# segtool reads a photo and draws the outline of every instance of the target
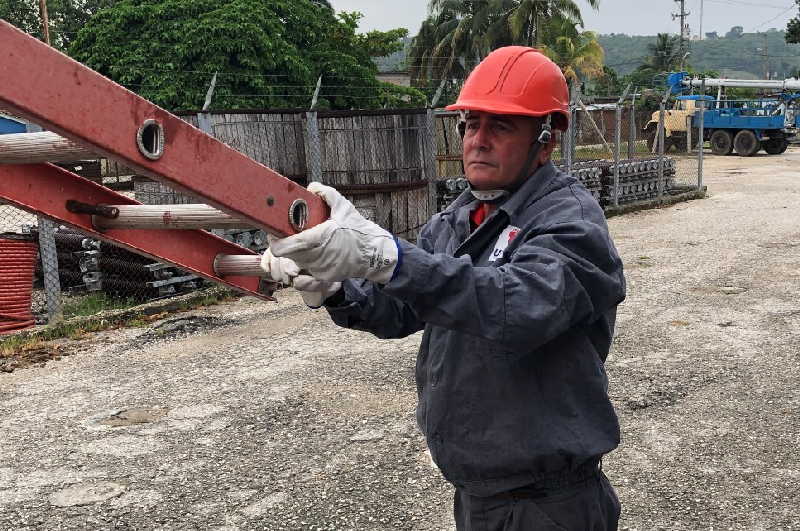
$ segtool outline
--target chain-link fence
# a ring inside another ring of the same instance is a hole
[[[399,236],[413,241],[424,223],[466,189],[457,113],[425,109],[405,111],[331,112],[250,112],[191,115],[183,117],[227,144],[303,185],[316,180],[338,188],[365,215]],[[669,196],[702,188],[702,151],[685,149],[698,146],[699,129],[685,128],[683,135],[667,113],[638,113],[628,101],[607,104],[585,103],[575,95],[569,130],[558,134],[553,159],[560,168],[578,178],[605,208],[612,209],[636,203],[658,202]],[[206,284],[204,280],[173,267],[48,222],[7,205],[0,205],[0,232],[27,233],[37,236],[41,254],[32,306],[40,322],[121,306],[186,292]],[[69,163],[64,167],[146,204],[184,204],[201,202],[116,164],[102,159]],[[268,246],[266,233],[258,228],[216,229],[214,234],[260,253]]]
[[[693,120],[693,113],[683,113],[677,118],[667,113],[638,111],[632,101],[625,97],[613,103],[585,103],[579,95],[573,95],[569,130],[556,137],[558,147],[554,150],[553,161],[560,169],[573,175],[586,187],[604,208],[613,209],[633,204],[659,203],[672,196],[695,193],[702,189],[703,152],[697,149],[703,134]],[[466,188],[461,152],[463,143],[457,129],[458,113],[441,112],[437,114],[436,140],[440,209],[447,205]]]

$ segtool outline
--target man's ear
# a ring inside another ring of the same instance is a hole
[[[550,142],[542,146],[537,157],[537,166],[542,166],[548,161],[549,161],[556,146],[556,138],[555,133]]]

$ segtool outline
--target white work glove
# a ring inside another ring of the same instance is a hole
[[[363,217],[348,200],[333,188],[314,182],[309,185],[308,190],[320,196],[330,206],[331,214],[329,220],[295,235],[279,239],[270,239],[270,248],[275,256],[290,258],[316,279],[335,282],[351,278],[364,278],[384,285],[391,279],[398,261],[398,248],[395,239],[389,232]]]
[[[267,249],[262,256],[260,264],[261,268],[265,273],[265,275],[275,281],[287,286],[292,284],[293,280],[300,272],[300,268],[295,262],[290,259],[277,257],[273,255],[271,249]]]
[[[341,282],[332,282],[316,279],[309,275],[300,274],[293,280],[293,287],[300,292],[303,300],[308,307],[315,309],[322,307],[325,300],[338,292],[341,287]]]

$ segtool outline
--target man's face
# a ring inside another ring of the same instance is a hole
[[[531,144],[538,136],[536,129],[541,120],[525,116],[499,115],[476,111],[470,111],[467,117],[463,145],[463,157],[466,176],[473,188],[479,190],[505,189],[511,187],[518,178],[523,166],[527,159]]]

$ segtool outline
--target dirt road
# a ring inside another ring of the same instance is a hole
[[[419,336],[386,342],[332,326],[323,312],[307,310],[294,292],[286,292],[276,306],[248,299],[171,318],[145,328],[112,331],[61,346],[69,355],[43,366],[0,375],[0,529],[326,529],[439,531],[451,529],[451,491],[430,464],[414,424],[413,363]],[[622,446],[605,460],[605,470],[617,488],[624,506],[623,530],[800,530],[800,458],[797,453],[800,400],[800,214],[800,150],[782,156],[709,158],[706,171],[710,198],[611,219],[611,228],[626,265],[630,296],[620,309],[616,343],[608,363],[612,394],[623,428]]]

